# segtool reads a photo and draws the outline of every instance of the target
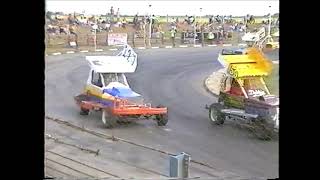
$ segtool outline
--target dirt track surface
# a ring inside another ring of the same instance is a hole
[[[47,116],[60,118],[77,126],[86,128],[104,134],[113,135],[131,142],[174,154],[185,152],[191,155],[192,160],[210,165],[210,167],[191,162],[190,176],[230,178],[239,176],[246,177],[278,177],[278,141],[265,142],[257,140],[247,132],[237,128],[228,123],[222,126],[211,126],[205,105],[215,102],[216,98],[209,94],[203,87],[203,81],[207,76],[220,67],[216,61],[219,48],[207,48],[163,49],[137,50],[138,58],[138,67],[136,73],[127,75],[131,88],[144,96],[145,100],[155,105],[161,104],[169,107],[169,121],[166,127],[158,127],[153,120],[142,120],[118,127],[112,130],[105,129],[101,121],[101,114],[93,113],[88,116],[79,116],[79,110],[73,100],[73,96],[81,92],[88,77],[89,68],[84,58],[85,54],[74,54],[59,56],[46,56],[46,87],[45,108]],[[107,172],[106,173],[87,167],[82,172],[89,172],[85,174],[67,168],[52,161],[47,160],[50,167],[55,170],[47,170],[47,174],[59,176],[67,176],[56,169],[67,171],[68,176],[86,177],[129,177],[144,178],[149,177],[158,178],[168,176],[169,168],[169,155],[121,141],[113,141],[109,139],[95,136],[56,122],[46,119],[46,133],[51,135],[66,143],[60,143],[51,139],[46,139],[46,150],[54,152]],[[99,150],[99,155],[82,150],[74,146],[84,147],[94,151]],[[49,151],[46,155],[51,160],[57,158]],[[66,160],[60,160],[66,164],[72,163]],[[81,165],[70,164],[70,167],[77,167]],[[117,54],[115,52],[100,54]]]

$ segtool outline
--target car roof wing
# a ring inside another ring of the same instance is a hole
[[[99,73],[131,73],[135,72],[137,65],[137,55],[134,51],[130,46],[126,44],[122,46],[124,47],[120,53],[115,56],[86,56],[86,59],[89,63],[90,67]]]

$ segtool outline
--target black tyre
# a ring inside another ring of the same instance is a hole
[[[88,115],[89,114],[89,110],[82,108],[80,110],[80,115]]]
[[[266,121],[264,121],[260,119],[259,119],[252,124],[254,128],[253,127],[253,132],[256,137],[261,140],[267,141],[271,140],[275,137],[275,133],[271,125],[266,124]]]
[[[165,126],[168,122],[168,115],[166,114],[160,114],[162,115],[157,115],[156,118],[158,126]]]
[[[169,113],[165,114],[156,115],[157,125],[160,126],[165,126],[168,122],[168,114]],[[160,105],[158,106],[156,107],[158,108],[164,108],[164,106]]]
[[[225,118],[225,116],[221,113],[221,109],[224,107],[222,105],[218,103],[215,103],[211,105],[209,109],[209,116],[210,122],[217,125],[221,125],[224,124]]]
[[[111,113],[104,111],[102,113],[102,121],[106,128],[110,129],[116,126],[118,119],[117,117],[112,115]]]

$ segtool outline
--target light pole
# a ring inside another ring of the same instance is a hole
[[[200,18],[199,18],[201,22],[202,16],[202,8],[200,8]]]
[[[269,21],[268,30],[268,36],[272,35],[271,34],[271,11],[269,11]],[[269,6],[269,10],[271,9],[271,6]]]
[[[204,40],[203,27],[201,22],[202,18],[202,8],[200,8],[200,13],[199,24],[201,36],[201,41],[202,47],[204,44]],[[199,38],[200,40],[200,37]]]
[[[269,19],[268,28],[268,32],[267,39],[268,37],[268,42],[272,41],[271,32],[271,4],[269,7]]]
[[[150,3],[149,5],[149,14],[148,12],[149,16],[149,32],[148,45],[151,46],[151,26],[152,24],[151,11],[152,13],[151,9],[152,5]]]
[[[94,49],[96,52],[96,36],[98,25],[97,27],[96,21],[95,19],[95,23],[92,27],[94,30]]]
[[[196,17],[195,19],[196,15],[194,15],[194,24],[193,22],[194,30],[194,46],[196,43],[196,35],[197,37],[196,28]]]

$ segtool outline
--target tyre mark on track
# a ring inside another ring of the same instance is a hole
[[[85,148],[78,145],[77,145],[66,143],[62,141],[57,138],[50,136],[52,135],[47,134],[46,135],[49,139],[53,139],[54,141],[54,142],[63,144],[80,149],[81,151],[85,151],[89,153],[95,154],[96,156],[99,155],[99,149],[96,151]],[[148,169],[131,164],[125,161],[120,160],[112,158],[109,159],[116,161],[117,161],[122,163],[136,168],[139,169],[143,170],[150,173],[160,175],[165,177],[169,177],[168,175],[164,174]],[[76,162],[82,165],[87,166],[91,168],[95,168],[94,167],[84,164],[80,162],[64,156],[60,155],[59,156],[64,158],[67,159],[72,160],[70,161]],[[97,169],[95,169],[102,172],[107,173],[107,172]],[[45,151],[48,152],[53,153],[55,153],[48,150]],[[108,174],[117,177],[119,177],[113,174]],[[58,155],[57,153],[54,154]]]
[[[62,141],[57,138],[50,136],[52,135],[46,134],[46,136],[49,140],[50,139],[54,140],[54,142],[62,144],[73,147],[80,149],[81,151],[85,151],[89,153],[95,154],[97,157],[99,154],[99,149],[97,150],[93,150],[86,148],[73,144],[67,143]]]
[[[44,167],[50,169],[53,171],[55,171],[59,173],[67,176],[68,177],[76,178],[72,175],[64,172],[63,172],[55,168],[51,167],[47,165]],[[46,175],[53,177],[55,177],[49,173],[46,172]]]
[[[112,177],[120,178],[120,177],[116,175],[102,170],[89,165],[83,163],[78,161],[62,155],[52,151],[48,150],[45,151],[55,155],[71,161],[84,166],[95,170],[103,173],[107,175],[114,176]]]
[[[62,166],[72,170],[80,174],[82,174],[89,177],[95,178],[95,177],[86,173],[80,171],[71,167],[56,161],[48,158],[46,157],[45,159],[49,161]]]
[[[174,156],[175,154],[158,149],[144,145],[140,144],[124,139],[110,135],[105,134],[96,132],[73,124],[67,121],[51,117],[47,116],[45,116],[46,119],[51,120],[60,124],[62,124],[73,128],[96,136],[105,139],[110,139],[114,141],[119,141],[124,142],[129,144],[147,149],[165,154],[167,155]],[[218,169],[208,164],[198,161],[191,159],[191,162],[197,164],[210,168],[215,170],[219,170]]]

